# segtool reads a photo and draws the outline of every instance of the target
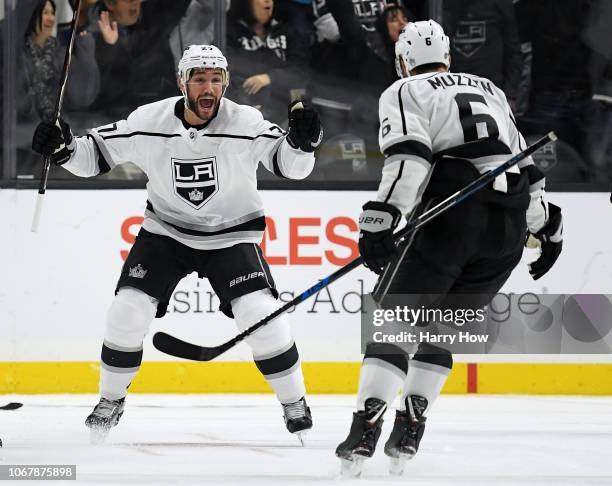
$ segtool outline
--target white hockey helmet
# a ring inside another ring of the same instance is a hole
[[[445,34],[442,27],[436,22],[432,20],[427,21],[411,22],[406,25],[400,34],[398,40],[395,44],[396,66],[398,76],[404,77],[401,68],[400,59],[402,60],[408,72],[419,66],[434,63],[439,63],[443,64],[448,68],[450,65],[450,43],[449,38]]]
[[[208,69],[215,69],[219,68],[223,71],[224,81],[224,92],[229,82],[229,73],[227,60],[219,48],[213,45],[191,45],[186,48],[178,65],[178,77],[183,83],[187,83],[191,75],[193,69],[201,68]]]

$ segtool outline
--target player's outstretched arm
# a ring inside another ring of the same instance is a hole
[[[57,124],[46,122],[40,122],[34,133],[32,143],[32,149],[45,157],[49,157],[52,164],[63,167],[74,174],[81,177],[91,177],[108,171],[106,165],[100,161],[94,141],[89,137],[74,137],[67,122],[60,117]]]
[[[291,147],[309,153],[314,151],[322,141],[323,133],[318,112],[313,107],[306,105],[301,101],[293,101],[289,106],[288,110],[289,130],[287,136],[287,141]]]
[[[295,101],[289,105],[289,130],[287,134],[276,126],[262,120],[263,136],[257,137],[254,146],[254,153],[258,160],[261,160],[266,168],[278,176],[289,179],[304,179],[312,172],[315,162],[314,151],[321,143],[323,132],[317,111],[313,108],[298,101]]]

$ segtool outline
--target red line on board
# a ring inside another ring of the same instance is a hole
[[[477,393],[478,391],[477,363],[467,363],[467,393]]]

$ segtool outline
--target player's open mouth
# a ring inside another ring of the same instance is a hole
[[[198,104],[201,109],[208,110],[212,109],[214,105],[214,99],[210,98],[201,98],[198,100]]]

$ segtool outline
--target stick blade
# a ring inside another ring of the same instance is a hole
[[[24,405],[22,403],[16,402],[11,402],[3,406],[0,406],[0,410],[15,410],[20,408]]]
[[[205,347],[190,343],[163,332],[156,332],[153,338],[153,344],[155,348],[164,353],[172,356],[195,361],[209,361],[215,358],[224,352],[229,348],[227,343],[217,347]]]

